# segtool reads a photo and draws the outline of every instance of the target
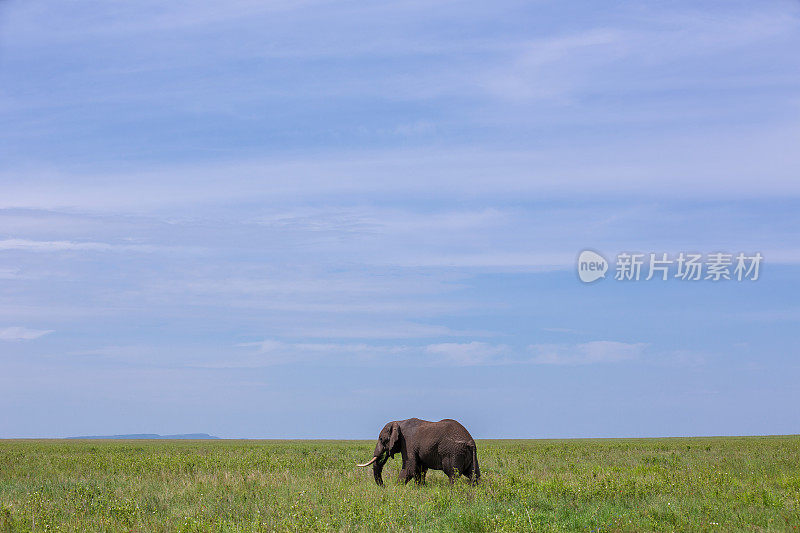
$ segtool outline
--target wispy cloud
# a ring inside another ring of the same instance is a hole
[[[455,330],[451,328],[439,325],[404,322],[394,323],[383,320],[377,320],[369,323],[353,324],[350,319],[347,324],[343,324],[338,326],[313,324],[304,326],[292,325],[281,327],[279,332],[282,337],[329,338],[356,339],[421,339],[435,337],[465,337],[476,336],[485,337],[493,334],[484,330],[476,331]]]
[[[43,330],[27,328],[19,326],[11,326],[13,327],[0,328],[0,340],[7,341],[20,341],[36,339],[53,332],[53,330]]]
[[[637,359],[643,355],[648,344],[607,341],[595,341],[578,344],[531,345],[525,350],[519,350],[505,344],[495,344],[479,341],[434,343],[423,345],[352,343],[296,343],[267,339],[262,341],[237,344],[241,348],[252,349],[230,360],[211,362],[210,366],[237,367],[255,367],[294,363],[340,363],[400,364],[416,366],[498,366],[528,364],[549,365],[583,365],[617,363]]]
[[[82,356],[99,357],[130,361],[142,358],[146,356],[152,356],[159,351],[157,347],[144,345],[130,346],[110,345],[97,348],[82,349],[69,351],[66,355],[73,356]]]
[[[9,268],[0,268],[0,279],[19,279],[23,278],[23,274],[20,273],[19,269]]]
[[[503,345],[494,345],[483,342],[474,341],[467,343],[444,343],[432,344],[425,347],[425,352],[438,357],[441,362],[459,365],[501,364],[505,362],[504,357],[508,355],[510,351],[510,347]]]
[[[548,328],[541,328],[545,331],[555,333],[576,334],[580,334],[584,333],[576,329],[557,327],[550,327]]]
[[[200,366],[228,368],[245,368],[269,366],[279,364],[315,363],[337,364],[378,362],[382,363],[391,362],[386,360],[409,352],[409,347],[398,345],[377,345],[362,343],[311,343],[307,342],[293,343],[270,339],[256,342],[240,343],[238,347],[251,349],[250,351],[234,357],[201,364]]]
[[[576,158],[575,147],[560,144],[541,151],[510,149],[444,147],[435,151],[425,148],[358,150],[309,158],[282,156],[258,160],[250,159],[192,164],[167,163],[157,169],[109,170],[102,177],[83,171],[42,172],[38,169],[8,170],[0,174],[0,208],[64,209],[95,213],[139,214],[163,212],[191,216],[191,207],[245,205],[282,206],[292,203],[319,205],[322,200],[334,208],[321,219],[313,213],[261,218],[264,224],[289,229],[400,231],[420,222],[394,217],[388,208],[380,221],[335,209],[344,203],[380,204],[392,197],[450,205],[482,199],[482,206],[471,214],[472,219],[458,219],[458,213],[439,213],[441,224],[502,223],[502,211],[492,213],[485,205],[564,198],[565,183],[574,199],[613,201],[623,195],[643,200],[670,199],[708,200],[798,197],[800,186],[791,171],[800,164],[800,157],[791,149],[800,134],[800,112],[785,114],[780,123],[745,125],[713,135],[697,130],[667,131],[656,139],[640,137],[622,141],[611,135],[581,148]],[[52,189],[55,183],[71,183],[67,190]],[[21,173],[30,177],[24,181],[13,178]],[[757,169],[761,179],[751,179]],[[724,175],[725,187],[719,186]]]
[[[615,363],[635,359],[641,356],[648,345],[644,343],[627,343],[611,341],[594,341],[585,343],[572,345],[558,344],[540,344],[530,345],[528,349],[532,355],[532,362],[537,364],[550,365],[581,365],[605,363]]]
[[[148,253],[166,249],[165,247],[139,244],[115,244],[99,242],[52,241],[38,241],[22,239],[6,239],[0,241],[0,250],[14,250],[40,252],[83,251],[131,251]]]
[[[579,87],[584,87],[584,79],[577,80],[576,71],[586,74],[593,69],[610,62],[622,55],[622,51],[627,47],[623,33],[612,29],[591,29],[581,33],[550,37],[525,45],[512,62],[488,75],[486,85],[488,90],[494,95],[512,100],[549,99],[564,99],[570,97]]]

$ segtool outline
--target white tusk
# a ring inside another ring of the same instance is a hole
[[[370,465],[375,462],[378,458],[379,457],[375,456],[369,462],[362,464],[357,464],[358,467],[366,467]]]

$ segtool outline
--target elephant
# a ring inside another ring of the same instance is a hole
[[[424,484],[427,469],[443,470],[452,485],[460,474],[467,476],[473,486],[480,480],[480,472],[475,441],[465,427],[455,420],[449,419],[434,422],[413,418],[404,420],[388,422],[380,432],[372,458],[369,462],[356,465],[362,467],[373,466],[374,482],[383,487],[382,471],[385,463],[399,451],[402,458],[402,467],[398,478],[405,484],[413,478],[416,484]]]

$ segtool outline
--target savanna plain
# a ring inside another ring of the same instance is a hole
[[[399,455],[384,470],[385,489],[375,486],[370,469],[359,469],[354,465],[372,457],[373,441],[150,441],[0,440],[0,531],[410,531],[791,531],[800,528],[800,436],[769,437],[563,440],[477,440],[482,477],[479,487],[471,487],[463,477],[452,487],[441,472],[429,471],[426,486],[398,484]]]

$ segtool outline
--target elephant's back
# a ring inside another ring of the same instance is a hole
[[[451,437],[455,441],[465,441],[474,446],[474,439],[466,428],[459,422],[453,419],[443,419],[437,423],[446,426],[446,434]]]
[[[445,419],[438,422],[432,422],[424,426],[421,430],[419,435],[422,446],[431,451],[436,450],[438,453],[448,455],[452,454],[463,453],[475,446],[473,438],[463,425],[455,420],[449,419]]]

